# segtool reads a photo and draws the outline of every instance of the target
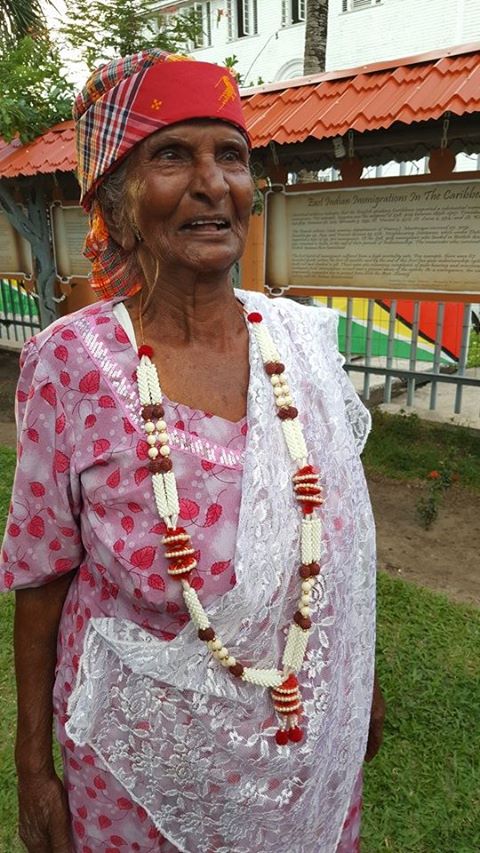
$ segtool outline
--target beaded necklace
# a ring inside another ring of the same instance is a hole
[[[233,676],[251,684],[270,690],[273,703],[280,725],[275,737],[279,746],[302,741],[303,732],[299,725],[302,708],[302,699],[297,676],[303,664],[311,628],[311,593],[320,570],[321,542],[321,519],[314,514],[323,502],[318,470],[307,463],[308,454],[300,421],[286,378],[284,366],[260,312],[246,314],[260,352],[266,374],[271,384],[278,416],[288,451],[295,468],[292,478],[295,497],[301,511],[301,534],[300,597],[288,633],[282,660],[282,669],[262,669],[245,666],[231,654],[213,628],[195,590],[190,583],[191,572],[196,568],[195,550],[188,532],[182,527],[177,526],[180,507],[169,442],[168,428],[164,418],[163,398],[156,366],[152,361],[153,349],[142,343],[138,350],[139,364],[136,372],[144,430],[149,448],[148,452],[155,504],[159,515],[168,529],[161,542],[165,545],[168,575],[181,584],[184,601],[201,641],[205,642],[214,658]]]

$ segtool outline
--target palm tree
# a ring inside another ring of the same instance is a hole
[[[307,75],[321,72],[325,70],[326,44],[327,40],[328,10],[328,0],[307,0],[306,33],[305,40],[304,63],[304,74]]]
[[[0,0],[0,42],[4,43],[11,41],[15,41],[29,34],[37,34],[45,30],[46,25],[43,11],[39,0]]]

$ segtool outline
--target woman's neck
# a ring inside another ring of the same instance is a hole
[[[241,333],[245,326],[241,307],[235,296],[229,277],[208,283],[202,282],[158,281],[151,295],[146,289],[128,300],[126,304],[136,329],[142,333],[145,340],[149,338],[161,339],[165,344],[176,347],[180,347],[193,343],[201,344],[208,342],[212,348],[222,348],[231,339]]]

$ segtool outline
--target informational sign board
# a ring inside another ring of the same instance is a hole
[[[298,192],[270,192],[267,203],[267,249],[266,282],[269,287],[321,287],[389,292],[415,291],[429,293],[480,293],[480,181],[453,181],[444,183],[419,183]]]
[[[55,262],[58,277],[64,281],[73,277],[78,278],[87,278],[91,269],[91,263],[83,256],[83,247],[88,228],[88,219],[82,208],[76,205],[69,206],[55,203],[51,207],[51,216]]]
[[[0,213],[0,278],[10,278],[15,279],[30,278],[33,272],[33,266],[31,250],[28,241],[22,238],[13,226],[12,226],[5,213]]]

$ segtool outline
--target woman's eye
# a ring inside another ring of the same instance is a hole
[[[223,154],[223,159],[227,160],[228,161],[237,161],[241,159],[241,155],[239,150],[233,149],[227,149]]]
[[[179,159],[181,155],[179,151],[173,148],[162,149],[158,150],[155,154],[155,158],[169,161],[173,161]]]

